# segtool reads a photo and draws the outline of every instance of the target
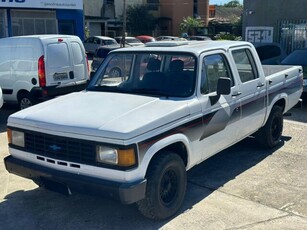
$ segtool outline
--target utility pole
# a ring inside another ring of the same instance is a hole
[[[126,0],[124,0],[123,15],[123,29],[121,43],[122,43],[121,46],[124,47],[125,47],[125,43],[126,31]]]

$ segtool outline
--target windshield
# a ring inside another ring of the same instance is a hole
[[[195,70],[196,62],[193,56],[188,54],[150,53],[126,53],[113,53],[109,54],[95,75],[88,88],[91,91],[101,91],[125,93],[145,95],[155,96],[159,97],[163,96],[170,97],[186,97],[190,96],[194,93],[195,85]]]

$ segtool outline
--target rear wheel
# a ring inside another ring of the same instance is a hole
[[[18,98],[19,106],[19,107],[21,110],[29,107],[35,104],[35,102],[33,98],[31,97],[29,93],[24,93],[20,94]]]
[[[271,148],[275,147],[276,146],[280,143],[281,138],[283,129],[283,117],[282,108],[279,106],[273,106],[272,110],[268,119],[264,127],[263,127],[257,132],[255,136],[257,140],[262,147]]]
[[[184,199],[186,188],[186,173],[185,166],[181,158],[177,154],[170,152],[163,152],[152,161],[146,174],[147,182],[146,194],[146,198],[142,200],[137,202],[140,212],[145,216],[151,219],[165,219],[175,214],[179,209]]]

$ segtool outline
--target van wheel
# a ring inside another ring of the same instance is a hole
[[[255,136],[259,144],[263,147],[268,148],[272,148],[276,146],[280,143],[281,138],[283,129],[283,117],[282,108],[279,106],[273,106],[272,110],[268,119],[265,125],[259,130],[257,132]]]
[[[177,154],[170,152],[164,152],[158,156],[154,158],[150,164],[146,175],[147,181],[146,195],[145,199],[138,201],[137,204],[140,212],[145,216],[151,219],[159,220],[168,218],[175,214],[179,209],[184,199],[186,188],[186,173],[185,166],[181,158]]]
[[[120,68],[116,67],[112,68],[109,72],[109,76],[112,77],[120,77],[122,75],[121,70]]]
[[[28,94],[30,93],[23,93],[25,94],[21,94],[18,101],[19,101],[19,108],[22,109],[20,110],[25,109],[35,104],[35,102],[33,98]]]

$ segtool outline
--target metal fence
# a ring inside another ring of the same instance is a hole
[[[278,30],[278,38],[279,42],[288,54],[292,52],[293,50],[307,47],[307,19],[303,19],[301,20],[283,20],[279,22]]]

